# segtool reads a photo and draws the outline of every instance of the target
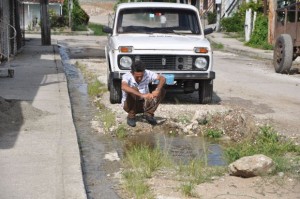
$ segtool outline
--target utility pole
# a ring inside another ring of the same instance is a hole
[[[72,16],[73,4],[73,0],[68,0],[68,8],[69,14],[68,12],[69,16],[69,26],[72,30]]]
[[[268,19],[269,23],[268,24],[268,42],[269,44],[273,44],[274,42],[274,38],[275,40],[274,36],[275,22],[276,11],[277,7],[277,1],[275,0],[269,0],[269,12]]]
[[[41,25],[41,31],[42,45],[51,45],[51,32],[49,19],[48,8],[48,0],[40,0],[40,7]]]
[[[222,0],[217,0],[215,1],[217,13],[216,28],[216,32],[219,32],[220,30],[221,13],[221,6]]]

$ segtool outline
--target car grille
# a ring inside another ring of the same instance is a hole
[[[193,62],[195,56],[183,55],[126,55],[126,56],[130,56],[135,61],[139,60],[143,62],[146,66],[147,69],[154,70],[192,70]],[[125,56],[124,55],[119,55],[119,61],[121,56]]]
[[[178,65],[180,64],[184,66],[188,66],[191,67],[193,63],[193,59],[192,56],[185,56],[167,55],[140,55],[139,58],[143,63],[145,63],[147,69],[164,70],[178,70]],[[177,59],[182,58],[182,62],[177,61],[179,60]]]

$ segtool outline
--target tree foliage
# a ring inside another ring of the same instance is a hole
[[[73,7],[71,15],[72,19],[72,28],[73,30],[77,28],[75,27],[79,27],[83,25],[85,26],[88,25],[89,20],[89,16],[81,7],[78,0],[73,0]],[[68,19],[69,17],[69,8],[68,3],[69,5],[69,0],[65,0],[63,6],[62,11],[63,9],[63,16]]]

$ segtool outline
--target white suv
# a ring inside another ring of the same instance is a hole
[[[211,103],[213,91],[213,80],[215,77],[215,73],[212,69],[213,62],[212,55],[212,50],[209,42],[204,36],[214,31],[210,29],[203,30],[200,19],[198,10],[194,6],[185,4],[174,3],[148,2],[140,3],[127,3],[119,4],[117,8],[114,16],[112,25],[103,27],[104,32],[108,33],[108,42],[105,48],[108,71],[108,88],[110,92],[110,103],[120,103],[122,95],[121,88],[121,83],[122,75],[130,70],[132,63],[139,60],[146,64],[146,68],[160,74],[164,75],[167,79],[166,90],[179,90],[183,93],[191,93],[195,91],[199,91],[199,102],[202,104]]]

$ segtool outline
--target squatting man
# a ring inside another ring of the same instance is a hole
[[[128,113],[127,120],[127,125],[134,127],[136,126],[136,114],[140,113],[144,113],[145,118],[151,125],[155,125],[158,123],[154,117],[154,113],[160,103],[163,99],[165,95],[166,91],[163,87],[166,81],[164,76],[160,75],[149,70],[145,70],[145,65],[140,61],[133,63],[130,72],[125,73],[122,77],[122,86],[121,84],[122,92],[122,105],[124,110]],[[158,82],[156,89],[150,94],[149,84],[157,80]]]

